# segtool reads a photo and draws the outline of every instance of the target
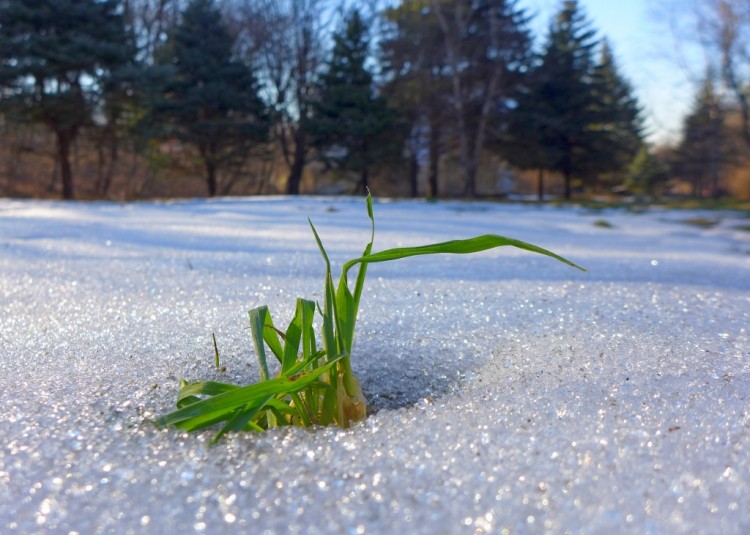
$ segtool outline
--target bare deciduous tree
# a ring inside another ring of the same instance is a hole
[[[299,194],[300,185],[309,154],[309,137],[306,124],[311,110],[311,104],[315,96],[319,73],[325,59],[326,37],[333,14],[330,3],[325,0],[240,0],[235,11],[241,23],[246,48],[256,56],[259,73],[274,111],[276,134],[283,158],[289,170],[286,188],[287,193]]]
[[[503,97],[511,93],[518,82],[517,76],[530,59],[531,40],[526,25],[525,16],[513,0],[486,0],[479,2],[464,0],[431,0],[431,4],[443,33],[444,43],[452,89],[452,99],[455,112],[461,159],[464,175],[464,195],[472,196],[476,195],[476,177],[480,155],[485,145],[487,128],[493,109]]]

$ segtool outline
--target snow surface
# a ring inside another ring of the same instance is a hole
[[[546,257],[504,248],[472,256],[423,257],[371,266],[363,300],[353,362],[376,414],[351,429],[294,429],[231,436],[210,448],[210,433],[190,435],[149,425],[147,420],[173,409],[180,378],[248,383],[258,377],[245,311],[267,303],[280,324],[289,320],[296,296],[321,298],[323,265],[305,218],[312,217],[336,265],[360,253],[369,235],[362,198],[247,198],[123,204],[0,200],[0,533],[381,533],[386,534],[539,533],[750,533],[750,235],[746,213],[650,210],[646,213],[455,202],[379,201],[374,205],[378,224],[375,250],[497,232],[555,250],[590,269],[584,274]],[[226,372],[213,370],[212,331],[216,333]],[[720,220],[713,229],[686,225],[683,220],[700,217]],[[594,225],[603,219],[614,228]]]

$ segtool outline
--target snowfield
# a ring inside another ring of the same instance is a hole
[[[351,429],[294,429],[231,436],[209,448],[212,432],[189,434],[150,425],[148,420],[174,409],[179,379],[253,383],[259,375],[247,326],[247,309],[267,303],[279,325],[290,321],[295,297],[321,298],[324,266],[305,218],[312,217],[335,265],[359,255],[369,236],[363,198],[266,197],[120,204],[0,200],[0,533],[318,533],[322,534],[625,533],[750,533],[750,234],[745,213],[650,210],[645,213],[461,202],[375,201],[376,250],[497,232],[549,248],[588,268],[584,274],[544,256],[503,248],[471,256],[422,257],[370,266],[352,360],[375,414]],[[212,332],[216,334],[225,372],[213,369]],[[685,224],[696,217],[717,221],[713,228]]]

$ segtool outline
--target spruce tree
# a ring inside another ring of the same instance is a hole
[[[501,149],[511,163],[523,168],[549,169],[563,175],[565,199],[570,199],[573,178],[598,185],[603,174],[621,173],[620,180],[642,144],[642,120],[640,108],[630,86],[618,71],[611,49],[605,40],[601,45],[599,62],[595,61],[594,55],[599,42],[593,29],[575,0],[566,0],[550,26],[547,42],[535,68],[531,71],[510,115],[510,127],[496,134],[506,144]]]
[[[630,85],[619,72],[613,53],[607,41],[603,40],[600,50],[600,58],[593,71],[592,84],[595,99],[594,110],[597,114],[596,121],[590,128],[596,133],[586,164],[587,169],[585,174],[588,178],[601,180],[600,174],[612,174],[618,182],[622,182],[628,166],[637,155],[643,143],[643,121],[641,109]]]
[[[564,178],[564,193],[566,200],[571,197],[573,175],[585,170],[597,134],[590,126],[597,123],[599,118],[596,108],[597,97],[594,91],[593,76],[594,63],[593,54],[597,44],[596,33],[584,16],[575,0],[565,0],[560,11],[551,25],[538,76],[539,80],[535,97],[542,107],[541,115],[546,117],[541,132],[541,143],[549,152],[549,160],[545,163],[552,170],[560,172]]]
[[[116,72],[133,61],[134,47],[127,35],[118,0],[6,0],[0,3],[0,103],[6,113],[17,114],[26,119],[44,124],[52,130],[56,138],[56,154],[62,180],[62,196],[68,200],[74,197],[74,179],[70,156],[72,146],[82,128],[91,124],[94,111],[101,108],[106,89],[111,91],[117,79]]]
[[[217,195],[219,173],[246,158],[251,147],[267,139],[269,124],[267,109],[259,96],[258,82],[251,68],[233,58],[232,49],[234,42],[221,18],[221,14],[211,0],[192,0],[183,13],[181,21],[171,36],[164,54],[172,75],[163,94],[163,100],[156,108],[156,117],[166,121],[169,133],[181,141],[197,148],[204,167],[208,196]]]
[[[355,8],[345,18],[343,28],[333,36],[334,46],[331,57],[321,78],[320,97],[314,107],[314,112],[309,126],[320,158],[329,166],[358,175],[358,190],[364,191],[367,187],[371,170],[375,164],[399,156],[402,144],[402,137],[393,111],[388,106],[384,97],[376,95],[372,75],[366,67],[369,51],[368,30],[360,14]]]
[[[694,197],[701,197],[708,193],[716,198],[719,194],[719,178],[731,157],[728,141],[728,134],[725,123],[726,113],[716,89],[713,72],[709,71],[697,92],[692,109],[684,120],[682,138],[676,157],[676,171],[681,177],[691,183]]]
[[[657,189],[665,184],[669,178],[669,170],[668,166],[654,155],[649,149],[648,145],[642,144],[639,151],[627,169],[625,177],[625,186],[631,191],[639,195],[654,195]]]

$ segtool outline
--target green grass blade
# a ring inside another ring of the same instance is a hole
[[[282,373],[284,373],[293,366],[297,359],[299,352],[300,344],[302,336],[302,308],[301,299],[298,299],[297,302],[295,314],[286,331],[283,357],[282,364]]]
[[[548,256],[583,271],[587,270],[567,259],[543,248],[518,240],[497,235],[488,234],[468,239],[450,241],[422,246],[390,249],[382,251],[348,261],[343,267],[344,273],[359,263],[368,263],[383,262],[420,255],[437,254],[469,254],[483,251],[502,246],[510,246]]]
[[[263,324],[263,339],[271,350],[279,362],[280,364],[283,360],[283,351],[280,339],[280,332],[275,326],[269,309],[266,307],[265,317]]]
[[[356,312],[354,298],[350,291],[346,282],[345,278],[340,279],[335,299],[336,305],[336,323],[339,346],[341,351],[347,354],[351,354],[355,320],[356,322]]]
[[[245,429],[253,418],[257,416],[264,407],[272,398],[272,396],[267,396],[261,403],[247,406],[244,410],[240,410],[213,438],[210,442],[211,445],[215,444],[227,433],[231,431],[241,431]]]
[[[334,327],[335,323],[335,311],[333,283],[330,267],[330,262],[321,240],[311,220],[307,219],[311,228],[321,253],[325,261],[326,269],[323,310],[322,314],[323,320],[323,327],[322,325],[324,347],[329,358],[333,357],[338,354],[337,345]]]
[[[320,238],[311,220],[308,217],[308,221],[311,228],[320,251],[324,259],[326,266],[327,271],[330,273],[330,262],[327,254]]]
[[[312,300],[299,299],[298,303],[301,308],[302,314],[301,329],[302,327],[302,342],[303,360],[307,360],[317,352],[316,339],[315,337],[313,324],[315,315],[315,304]]]
[[[215,366],[218,370],[220,367],[220,357],[217,342],[215,335],[215,333],[212,333],[213,343],[215,354]]]
[[[187,397],[201,395],[214,396],[240,388],[239,386],[230,384],[208,381],[207,382],[183,383],[178,394],[178,403]]]
[[[360,266],[355,284],[354,298],[355,318],[358,309],[365,280],[368,263],[362,263]],[[371,222],[371,237],[361,257],[366,257],[370,255],[374,243],[375,225],[372,202],[372,197],[368,188],[368,194],[366,198],[366,205],[368,216]]]
[[[158,419],[157,424],[162,425],[172,425],[187,421],[191,419],[209,417],[213,415],[228,414],[243,406],[259,401],[266,397],[282,393],[296,392],[308,386],[329,369],[335,361],[294,378],[280,377],[263,381],[243,387],[239,387],[203,400],[172,412]]]
[[[257,357],[259,364],[259,371],[261,380],[265,380],[269,379],[269,372],[267,363],[263,337],[264,331],[264,327],[268,313],[268,307],[264,305],[263,306],[252,309],[249,312],[250,325],[252,337],[256,352]]]

